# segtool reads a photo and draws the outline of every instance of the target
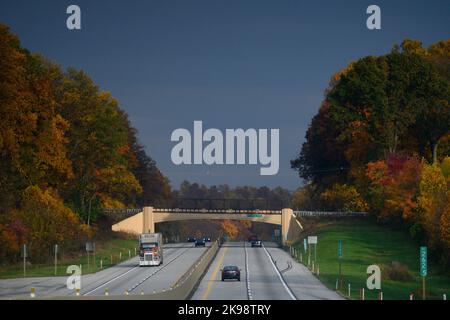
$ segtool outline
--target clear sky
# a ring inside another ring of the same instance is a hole
[[[139,132],[139,139],[158,166],[176,188],[184,179],[209,185],[213,184],[282,186],[293,190],[302,183],[289,164],[299,150],[311,118],[317,111],[331,75],[352,61],[366,55],[377,55],[387,53],[393,45],[405,38],[419,39],[426,45],[449,38],[450,24],[450,2],[434,0],[420,1],[377,0],[315,1],[285,0],[212,0],[106,1],[62,0],[46,1],[0,0],[0,22],[7,23],[20,38],[23,46],[34,52],[39,52],[65,67],[70,66],[85,70],[103,90],[109,91],[117,98]],[[280,128],[280,171],[275,176],[259,176],[259,165],[228,166],[186,165],[177,166],[171,163],[170,153],[174,145],[169,138],[175,128],[186,128],[193,131],[193,120],[202,120],[204,128]],[[66,8],[71,4],[80,5],[82,14],[82,31],[69,31],[66,27]],[[366,25],[366,9],[371,3],[381,7],[381,30],[367,30]]]

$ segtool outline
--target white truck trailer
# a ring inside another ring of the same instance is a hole
[[[139,256],[140,254],[139,263],[140,266],[157,266],[163,263],[163,250],[162,233],[145,233],[140,235],[139,236]]]

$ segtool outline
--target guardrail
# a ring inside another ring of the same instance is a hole
[[[119,295],[97,296],[67,296],[45,297],[27,298],[34,300],[186,300],[190,295],[203,274],[212,261],[214,257],[219,249],[218,241],[215,241],[193,264],[186,273],[181,276],[170,288],[149,294],[133,295]]]

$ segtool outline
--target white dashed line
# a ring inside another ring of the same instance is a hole
[[[137,288],[139,286],[144,282],[157,273],[165,268],[182,255],[192,248],[188,248],[188,249],[183,251],[179,254],[176,256],[166,264],[165,264],[146,277],[130,288],[129,287],[128,292],[130,292]]]
[[[139,265],[138,265],[124,273],[121,274],[113,278],[102,284],[87,292],[82,295],[85,296],[86,296],[111,283],[124,276],[134,270],[140,267]],[[177,247],[168,247],[171,248],[179,248]],[[184,250],[183,252],[185,252]]]
[[[89,295],[91,293],[99,289],[116,280],[124,276],[130,272],[140,267],[139,266],[139,265],[118,276],[113,278],[105,283],[88,292],[83,294],[83,296]]]
[[[248,260],[248,256],[247,251],[246,242],[244,242],[245,258],[246,279],[247,291],[248,298],[249,300],[253,300],[252,295],[249,276]]]

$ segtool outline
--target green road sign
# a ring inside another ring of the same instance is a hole
[[[343,249],[342,240],[339,240],[338,245],[338,257],[341,258],[343,257]]]
[[[420,248],[420,274],[423,278],[424,277],[427,275],[427,247],[423,246],[421,247]]]
[[[262,216],[262,214],[247,214],[247,217],[254,218],[261,218]]]

